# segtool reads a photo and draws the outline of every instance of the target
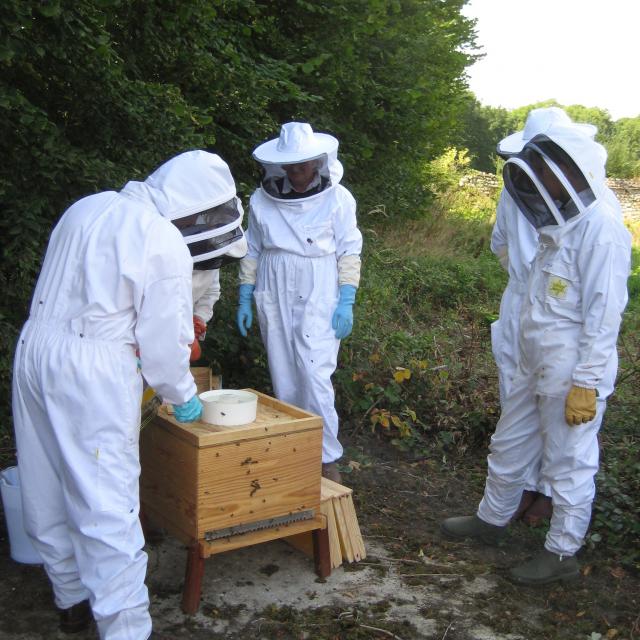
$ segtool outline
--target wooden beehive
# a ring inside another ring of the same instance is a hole
[[[321,512],[326,518],[329,541],[331,564],[332,569],[340,566],[345,562],[351,562],[363,560],[366,556],[366,552],[353,501],[351,489],[322,477],[321,484]],[[311,537],[307,532],[289,537],[285,540],[311,557],[313,556],[313,549]]]
[[[206,540],[212,532],[255,523],[263,523],[271,518],[289,517],[312,510],[317,521],[320,517],[322,422],[319,417],[255,391],[258,398],[257,418],[252,424],[235,427],[221,427],[199,422],[180,424],[162,407],[154,421],[141,432],[140,448],[142,469],[140,487],[142,508],[149,519],[186,543],[196,540]],[[212,554],[225,543],[218,540],[207,548]]]

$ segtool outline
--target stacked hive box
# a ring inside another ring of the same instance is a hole
[[[321,499],[320,512],[326,517],[329,542],[331,565],[332,569],[340,566],[345,562],[359,561],[367,557],[353,501],[352,490],[346,487],[322,477],[321,486]],[[308,534],[301,534],[285,539],[293,546],[312,556],[313,552],[312,540]]]

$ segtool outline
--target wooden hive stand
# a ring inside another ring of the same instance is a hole
[[[321,501],[320,510],[327,520],[327,527],[331,565],[332,569],[339,567],[345,562],[356,562],[362,560],[366,557],[366,551],[357,518],[353,501],[353,490],[328,479],[321,478]],[[313,541],[309,533],[304,533],[285,538],[288,543],[304,552],[307,556],[314,557]]]

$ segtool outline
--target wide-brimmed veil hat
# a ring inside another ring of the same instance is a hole
[[[282,125],[279,137],[268,141],[258,146],[253,153],[253,157],[258,161],[264,164],[290,164],[302,162],[336,154],[338,147],[338,140],[330,134],[314,132],[309,123],[290,122]]]
[[[507,156],[519,153],[528,141],[537,135],[546,133],[551,129],[558,126],[574,128],[579,133],[593,139],[597,132],[597,127],[591,124],[573,122],[564,110],[558,107],[548,107],[530,110],[523,130],[514,133],[501,140],[497,146],[497,153],[502,156]]]

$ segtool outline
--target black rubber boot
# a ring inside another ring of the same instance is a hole
[[[93,619],[91,608],[88,600],[84,600],[67,609],[61,610],[60,615],[60,622],[59,627],[62,632],[71,634],[80,632],[86,630],[89,626]]]
[[[482,520],[475,515],[446,518],[441,524],[441,530],[446,536],[456,539],[475,539],[489,545],[493,545],[497,544],[506,532],[507,527],[493,525]]]
[[[531,585],[542,585],[559,581],[576,579],[579,575],[579,565],[575,556],[560,556],[545,549],[532,559],[520,566],[515,568],[510,571],[510,576],[513,581],[520,584]]]

